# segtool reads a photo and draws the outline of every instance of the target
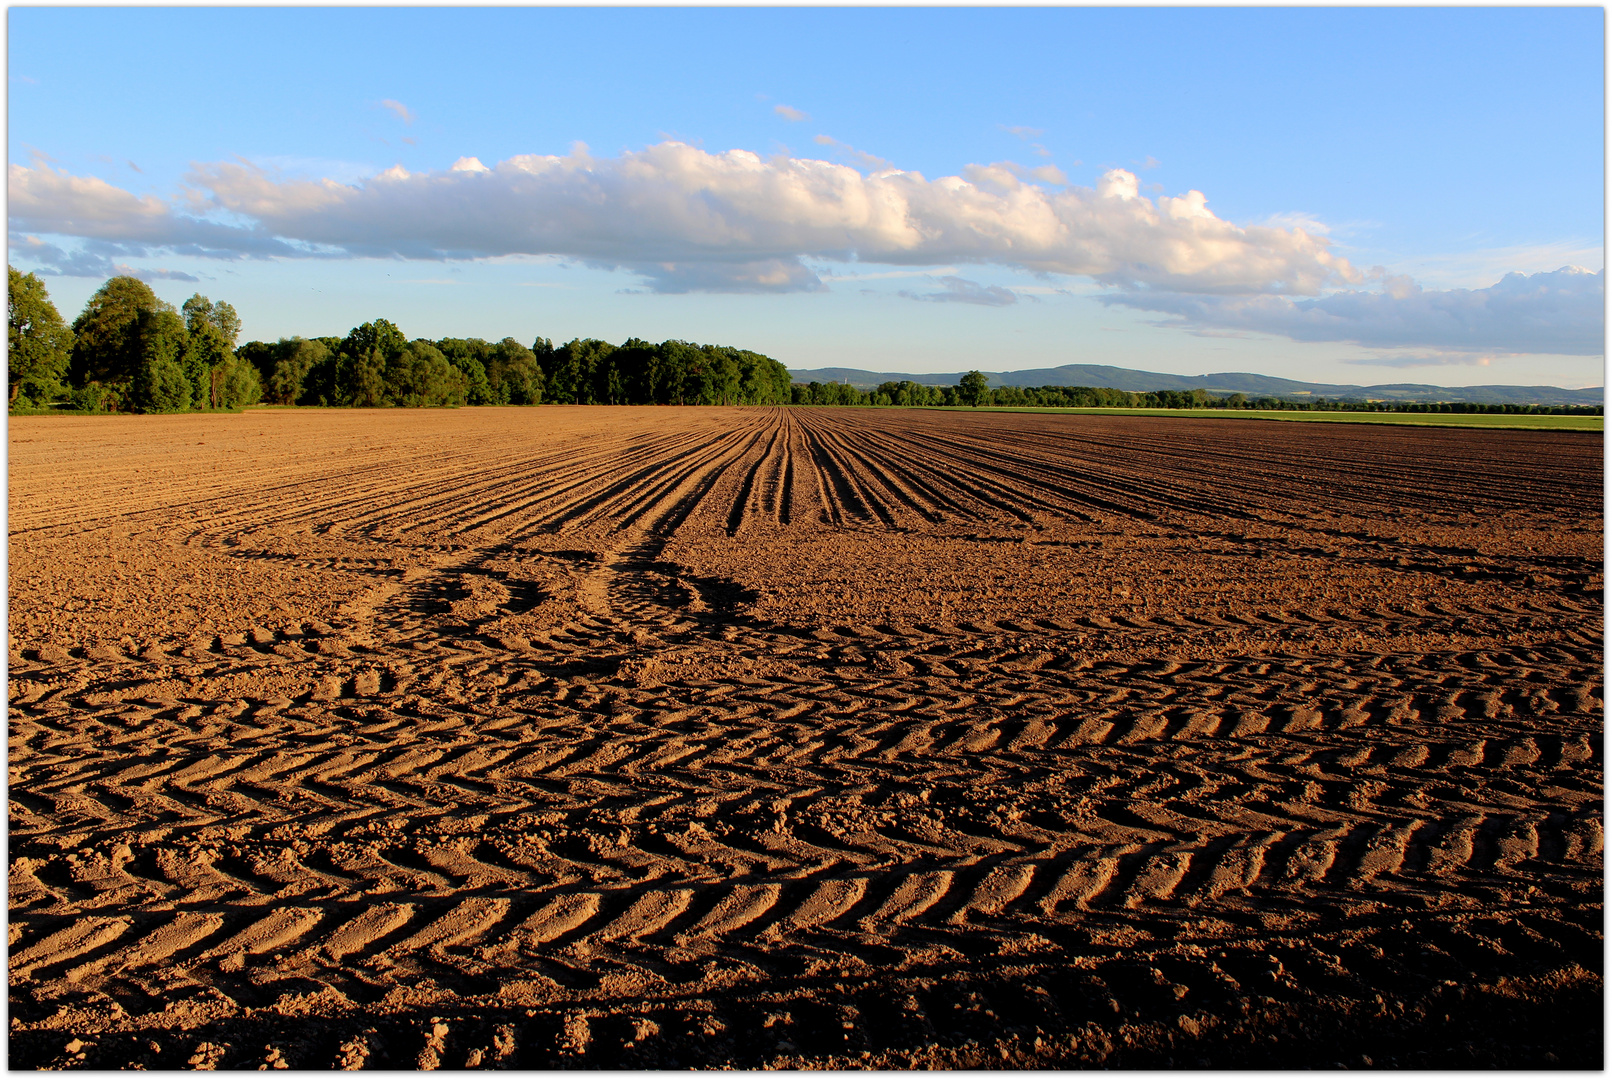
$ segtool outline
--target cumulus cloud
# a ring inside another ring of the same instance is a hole
[[[956,276],[947,276],[939,279],[939,283],[944,287],[942,291],[925,293],[902,291],[899,295],[910,299],[934,302],[957,302],[988,306],[1006,306],[1018,303],[1018,296],[1010,290],[997,286],[987,286]]]
[[[1470,353],[1498,352],[1603,355],[1605,338],[1605,273],[1569,266],[1548,273],[1508,274],[1493,286],[1481,289],[1426,290],[1407,277],[1387,277],[1379,291],[1345,290],[1314,298],[1267,295],[1233,297],[1136,290],[1103,297],[1104,302],[1164,313],[1175,326],[1245,330],[1279,335],[1300,341],[1350,342],[1376,348],[1420,347]]]
[[[409,108],[396,100],[384,99],[379,102],[380,106],[394,113],[406,124],[410,125],[414,122],[415,116]]]
[[[809,115],[802,111],[784,104],[774,105],[774,113],[791,122],[802,122],[810,119]]]
[[[1322,223],[1296,215],[1241,226],[1217,217],[1200,191],[1153,198],[1142,192],[1135,172],[1112,168],[1091,187],[1074,186],[1052,165],[1029,170],[1010,161],[976,166],[932,180],[820,135],[815,141],[862,165],[734,150],[715,154],[674,140],[604,159],[578,144],[565,156],[519,155],[490,166],[468,155],[442,171],[411,173],[400,164],[362,178],[298,178],[243,159],[194,165],[178,196],[138,195],[95,177],[75,176],[43,155],[8,168],[9,226],[18,254],[62,275],[106,276],[138,258],[172,255],[225,259],[382,257],[443,261],[545,255],[636,273],[653,291],[799,292],[827,287],[805,260],[923,268],[993,265],[1032,273],[1080,276],[1106,287],[1104,302],[1157,312],[1171,325],[1201,333],[1260,333],[1454,357],[1507,353],[1601,354],[1604,349],[1604,275],[1568,267],[1546,274],[1510,274],[1485,289],[1425,289],[1407,278],[1361,273],[1335,251]],[[946,275],[938,292],[905,294],[927,301],[1004,305],[1017,301],[1010,291]],[[141,270],[139,274],[189,278],[180,272]],[[59,247],[60,238],[77,238],[81,251]]]
[[[1318,293],[1322,288],[1365,280],[1327,241],[1300,228],[1237,225],[1217,218],[1200,192],[1153,200],[1139,193],[1135,174],[1116,168],[1095,185],[1051,191],[1023,180],[1009,164],[971,167],[963,175],[929,180],[919,173],[888,168],[866,175],[844,164],[790,157],[764,158],[742,149],[715,154],[672,140],[614,158],[594,158],[580,145],[567,156],[520,155],[488,168],[467,157],[447,171],[412,174],[399,166],[359,183],[284,178],[243,160],[196,165],[188,176],[189,193],[176,206],[46,167],[10,167],[11,226],[33,232],[110,239],[206,254],[297,255],[319,254],[440,259],[547,253],[644,272],[654,288],[816,289],[822,283],[800,263],[801,256],[913,266],[992,263],[1037,272],[1081,275],[1121,288],[1185,293]]]

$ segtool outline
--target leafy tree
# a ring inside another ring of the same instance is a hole
[[[235,354],[239,361],[250,364],[258,377],[264,399],[275,404],[288,405],[297,403],[305,394],[305,386],[315,368],[329,359],[330,350],[322,339],[280,338],[276,343],[249,342],[241,346]]]
[[[69,402],[72,409],[82,412],[99,413],[116,411],[123,402],[123,397],[117,389],[105,386],[98,382],[92,381],[81,387],[69,390]]]
[[[293,338],[284,342],[267,382],[269,399],[282,404],[294,404],[302,395],[305,381],[315,368],[329,359],[329,350],[321,341]]]
[[[262,385],[256,371],[250,363],[231,355],[219,372],[217,384],[218,408],[239,408],[257,404],[262,398]]]
[[[184,411],[190,409],[192,387],[181,366],[171,359],[156,359],[143,366],[134,386],[135,403],[146,412],[167,413]]]
[[[520,405],[533,405],[542,403],[547,389],[544,370],[539,366],[536,354],[513,338],[507,337],[489,349],[487,365],[487,379],[494,392],[503,402]]]
[[[387,369],[387,380],[390,400],[394,404],[413,407],[461,405],[466,401],[466,377],[429,341],[417,340],[410,343],[392,360]]]
[[[8,361],[9,401],[12,406],[43,406],[61,398],[68,391],[63,381],[69,369],[73,335],[49,297],[44,283],[33,273],[24,275],[8,265]]]
[[[132,406],[146,412],[172,412],[189,408],[195,399],[195,384],[187,372],[184,360],[190,350],[190,337],[180,316],[170,306],[164,310],[141,311],[136,321],[142,356],[133,378],[129,396]]]
[[[94,380],[114,387],[131,383],[144,357],[138,328],[141,312],[173,311],[173,307],[158,299],[146,283],[130,276],[119,276],[108,280],[90,299],[72,327],[74,337],[70,368],[72,381],[81,387]]]
[[[183,367],[194,388],[193,396],[196,408],[216,408],[221,406],[220,384],[227,366],[234,358],[234,353],[218,330],[210,322],[194,320],[181,329],[189,330],[187,346],[183,354]]]
[[[486,365],[493,349],[489,343],[480,339],[442,339],[433,344],[464,377],[466,382],[466,402],[471,405],[506,404],[508,400],[499,400],[489,382]]]
[[[199,326],[204,324],[217,330],[229,347],[234,348],[240,333],[240,320],[234,308],[227,302],[214,303],[198,293],[185,302],[181,308],[187,329],[190,333],[195,334]]]
[[[340,360],[339,353],[343,339],[330,336],[307,339],[312,343],[320,345],[326,350],[323,358],[315,358],[312,366],[303,378],[302,391],[296,403],[301,405],[329,406],[339,404],[337,381]]]
[[[353,329],[340,345],[336,373],[336,395],[340,403],[361,407],[379,407],[387,402],[386,371],[407,345],[407,341],[395,325],[383,318]]]
[[[962,403],[970,406],[977,407],[985,400],[988,389],[988,380],[982,373],[976,370],[972,370],[961,377],[958,384],[959,396]]]
[[[715,403],[724,405],[738,402],[741,383],[741,376],[734,350],[708,346],[706,351],[713,355],[711,365],[711,391],[715,398]]]

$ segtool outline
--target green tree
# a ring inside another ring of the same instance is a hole
[[[204,320],[187,320],[188,342],[183,354],[183,368],[193,387],[193,399],[196,408],[221,408],[221,384],[227,364],[234,359],[234,354],[219,331],[211,323]]]
[[[711,391],[715,398],[715,403],[724,405],[738,403],[741,385],[741,372],[733,349],[718,347],[714,348],[708,347],[706,351],[713,354],[711,364],[712,377],[711,382]]]
[[[464,377],[466,382],[466,403],[473,405],[496,404],[507,404],[507,400],[500,400],[489,382],[486,365],[492,350],[491,344],[481,339],[441,339],[433,344]]]
[[[464,375],[429,341],[417,340],[408,344],[393,360],[387,370],[387,381],[391,403],[404,406],[421,407],[465,404],[467,382]]]
[[[33,273],[24,275],[8,265],[8,361],[9,401],[12,407],[42,407],[62,398],[68,392],[64,382],[70,363],[73,335],[49,297],[44,283]]]
[[[988,392],[988,380],[982,373],[976,370],[972,370],[960,378],[958,385],[958,395],[962,403],[970,406],[977,407],[984,401]]]
[[[188,376],[183,360],[189,351],[190,337],[180,316],[170,307],[165,310],[142,310],[137,320],[141,357],[130,388],[130,404],[144,412],[172,412],[190,408],[195,398],[194,381]]]
[[[70,371],[73,383],[79,387],[95,381],[114,389],[131,383],[143,359],[138,320],[142,312],[173,311],[173,307],[158,299],[149,286],[133,277],[119,276],[108,280],[90,299],[74,323]]]
[[[537,405],[544,400],[546,389],[545,372],[539,365],[536,354],[512,337],[506,337],[490,348],[486,367],[488,381],[502,401],[518,405]]]
[[[231,355],[219,373],[218,384],[218,408],[239,408],[257,404],[262,397],[262,384],[254,367],[247,361]]]
[[[294,337],[279,339],[276,343],[248,342],[235,351],[237,359],[250,364],[258,376],[264,399],[274,404],[287,405],[295,404],[304,396],[306,382],[314,368],[328,359],[329,349],[323,341]]]
[[[338,351],[335,392],[339,403],[361,407],[377,407],[387,403],[386,371],[407,346],[407,340],[395,325],[383,318],[353,329],[342,342]]]
[[[323,346],[326,351],[323,358],[316,358],[313,365],[303,378],[301,394],[297,400],[298,405],[331,406],[341,403],[337,387],[337,379],[340,363],[340,350],[343,339],[331,335],[307,339],[311,342]]]

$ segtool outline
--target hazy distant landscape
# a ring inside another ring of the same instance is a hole
[[[1569,389],[1547,386],[1478,385],[1451,387],[1406,383],[1363,386],[1306,382],[1249,373],[1223,373],[1191,377],[1098,365],[1066,365],[1055,368],[984,372],[991,386],[1091,386],[1134,392],[1200,389],[1219,396],[1239,393],[1252,397],[1268,395],[1289,400],[1302,400],[1307,397],[1362,401],[1468,402],[1490,404],[1598,405],[1604,403],[1604,387]],[[883,383],[909,380],[928,385],[954,385],[965,373],[921,374],[865,371],[857,369],[832,367],[805,370],[790,369],[790,378],[798,382],[840,382],[865,390]]]

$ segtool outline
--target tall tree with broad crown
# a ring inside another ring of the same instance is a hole
[[[33,273],[23,274],[8,265],[8,361],[9,401],[12,406],[45,406],[67,393],[64,383],[70,362],[73,334],[50,299],[44,283]]]
[[[79,387],[93,381],[116,386],[131,384],[142,361],[143,351],[138,330],[141,312],[173,311],[172,306],[160,300],[146,283],[128,276],[110,278],[91,298],[73,325],[74,340],[70,369],[72,381]]]

